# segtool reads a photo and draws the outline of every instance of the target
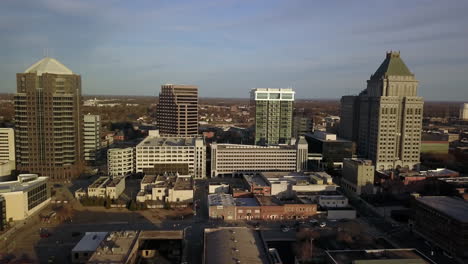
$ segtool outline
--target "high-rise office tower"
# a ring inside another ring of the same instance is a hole
[[[97,153],[101,146],[100,133],[101,135],[101,120],[100,115],[86,114],[88,115],[84,115],[84,156],[86,161],[95,161]]]
[[[343,96],[341,99],[341,112],[339,128],[338,133],[341,138],[349,140],[357,143],[358,133],[358,122],[356,122],[359,117],[359,96],[349,96]]]
[[[304,108],[295,109],[293,115],[292,136],[298,140],[300,136],[304,136],[308,133],[312,132],[313,128],[313,121],[312,117],[309,112],[308,114]]]
[[[459,115],[460,120],[468,120],[468,103],[463,103],[462,105],[461,103]]]
[[[292,130],[293,105],[295,92],[291,89],[259,88],[255,88],[251,90],[251,102],[255,120],[255,145],[262,145],[289,144],[291,138]]]
[[[418,82],[401,58],[399,52],[388,52],[384,61],[367,82],[367,87],[359,96],[357,106],[359,107],[358,120],[353,120],[353,123],[358,122],[358,153],[374,162],[377,170],[390,169],[402,167],[413,169],[418,167],[420,160],[420,152],[422,121],[423,99],[417,95]],[[354,110],[348,112],[353,113]]]
[[[165,84],[161,86],[161,90],[159,96],[159,102],[157,108],[157,121],[159,128],[160,134],[187,135],[193,135],[198,134],[198,87],[194,86],[184,85]]]
[[[81,93],[81,77],[53,58],[46,57],[32,65],[23,73],[17,73],[17,92],[15,96],[15,126],[17,170],[50,176],[50,180],[66,180],[79,175],[83,167],[83,121],[81,113],[82,102]]]

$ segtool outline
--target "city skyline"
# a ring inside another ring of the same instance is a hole
[[[468,23],[465,14],[468,8],[468,3],[460,1],[445,2],[427,1],[376,3],[372,2],[355,4],[334,2],[320,5],[303,1],[244,3],[237,1],[196,2],[186,1],[175,4],[163,2],[141,2],[136,6],[118,1],[106,2],[45,0],[30,2],[6,1],[1,4],[2,24],[0,38],[4,46],[0,52],[3,62],[0,66],[0,88],[2,92],[14,93],[15,86],[14,74],[25,70],[30,64],[47,54],[66,64],[83,77],[83,94],[144,95],[157,95],[160,85],[166,83],[194,84],[200,87],[200,97],[226,97],[245,98],[249,90],[256,87],[292,87],[297,93],[297,99],[316,98],[338,98],[344,94],[358,94],[365,86],[365,80],[374,70],[383,53],[392,50],[400,50],[408,65],[421,81],[420,95],[430,101],[466,100],[465,84],[467,80],[468,60],[463,25]]]

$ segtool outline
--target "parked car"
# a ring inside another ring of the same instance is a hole
[[[288,232],[289,231],[289,227],[283,224],[280,226],[281,231],[284,232]]]
[[[321,222],[319,226],[323,228],[324,227],[326,227],[326,223],[325,222]]]

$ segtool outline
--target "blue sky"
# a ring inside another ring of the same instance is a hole
[[[162,83],[194,84],[199,86],[201,96],[218,97],[248,97],[249,90],[254,87],[294,87],[298,98],[338,98],[346,94],[356,94],[365,87],[366,81],[384,59],[386,50],[399,50],[403,58],[420,83],[419,94],[427,100],[445,100],[468,101],[468,0],[357,1],[233,0],[194,1],[59,0],[0,0],[0,92],[12,92],[16,90],[15,73],[24,71],[27,67],[43,57],[45,48],[49,50],[49,54],[82,76],[83,94],[138,95],[157,95]]]

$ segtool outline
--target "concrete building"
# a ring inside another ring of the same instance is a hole
[[[306,134],[305,138],[308,144],[308,153],[314,156],[321,155],[321,159],[316,166],[320,168],[327,168],[328,164],[333,164],[334,167],[339,168],[343,167],[343,159],[353,157],[353,142],[348,140],[337,138],[336,134],[333,134],[321,131],[314,131],[314,134],[310,133]]]
[[[203,264],[234,263],[265,264],[273,263],[270,259],[266,245],[259,233],[254,230],[244,227],[219,227],[221,228],[205,229],[204,232],[204,243]]]
[[[298,192],[304,195],[307,193],[328,192],[332,192],[336,191],[337,186],[333,184],[331,180],[331,176],[325,173],[314,173],[310,174],[292,173],[263,172],[262,173],[269,183],[271,187],[271,195],[279,198],[286,199],[290,198],[295,197]]]
[[[357,142],[358,138],[358,123],[354,121],[359,120],[359,106],[358,102],[359,98],[358,96],[343,96],[341,99],[341,111],[339,130],[338,134],[341,138],[355,142]]]
[[[137,195],[137,202],[153,201],[157,201],[173,203],[189,203],[193,201],[194,192],[193,187],[193,178],[189,175],[180,175],[176,173],[175,174],[152,176],[154,175],[146,175],[142,178],[140,191]]]
[[[423,99],[417,95],[418,82],[400,57],[400,52],[388,52],[384,61],[367,82],[367,88],[361,92],[354,106],[359,110],[350,109],[351,102],[344,98],[342,107],[345,111],[347,118],[354,117],[352,121],[347,120],[344,129],[349,131],[355,129],[349,124],[358,124],[358,154],[372,160],[378,170],[405,167],[411,169],[417,169],[420,161],[421,130],[422,124]]]
[[[253,106],[253,115],[255,118],[255,145],[266,145],[287,144],[290,142],[292,135],[292,123],[294,98],[295,92],[291,89],[259,88],[255,88],[251,90],[251,103]]]
[[[229,183],[224,183],[210,182],[208,188],[209,186],[209,194],[220,193],[229,193],[230,189],[230,187]]]
[[[108,149],[107,153],[108,165],[108,174],[111,176],[122,176],[130,174],[135,172],[135,150],[132,146],[127,148],[116,148]]]
[[[301,109],[295,109],[293,114],[292,137],[296,138],[296,139],[306,135],[308,133],[312,132],[313,128],[313,120],[311,115],[305,112],[304,108],[299,108]]]
[[[84,156],[86,161],[95,161],[97,154],[101,147],[101,120],[100,115],[94,115],[88,114],[84,116]]]
[[[374,179],[375,169],[373,165],[371,160],[357,159],[344,159],[342,174],[341,185],[343,188],[358,195],[365,194],[374,194]]]
[[[158,131],[150,131],[149,136],[137,145],[136,150],[136,171],[151,175],[157,175],[165,173],[178,173],[182,175],[188,174],[197,179],[206,178],[206,149],[204,139],[200,137],[184,137],[164,135],[159,135]]]
[[[243,175],[243,179],[250,192],[254,195],[259,195],[270,196],[271,194],[271,185],[269,182],[262,173],[246,173],[244,174]]]
[[[112,264],[128,264],[135,263],[138,253],[138,239],[140,231],[115,231],[109,233],[104,240],[103,239],[93,254],[92,254],[87,263],[90,264],[99,264],[103,263]]]
[[[326,250],[326,263],[333,264],[374,264],[378,263],[385,264],[399,263],[414,264],[437,264],[415,249],[367,249],[358,250]]]
[[[184,85],[166,84],[161,86],[161,90],[159,96],[159,102],[157,106],[157,123],[162,134],[182,135],[182,136],[198,134],[198,87],[194,86]]]
[[[89,259],[92,255],[98,248],[99,246],[106,237],[108,233],[106,232],[86,232],[82,238],[75,246],[72,250],[71,258],[71,262],[75,264],[86,264]]]
[[[14,181],[0,182],[0,195],[4,197],[6,208],[6,219],[15,221],[19,220],[23,220],[30,216],[44,207],[50,202],[50,190],[47,183],[49,177],[40,177],[36,174],[20,174],[17,180]]]
[[[281,171],[285,172],[298,171],[305,171],[307,168],[307,143],[302,136],[297,142],[292,141],[289,145],[265,146],[246,145],[234,144],[223,144],[213,143],[211,146],[211,176],[214,177],[225,174],[232,174],[248,172]]]
[[[14,132],[13,128],[0,128],[0,162],[5,161],[15,161],[15,141]]]
[[[50,180],[67,181],[74,177],[79,176],[83,169],[84,156],[83,147],[83,121],[81,113],[82,104],[81,91],[81,77],[53,58],[46,57],[37,62],[23,72],[17,74],[17,92],[14,97],[15,103],[15,128],[17,169],[21,171],[50,176]]]
[[[414,226],[417,232],[424,236],[428,240],[438,247],[451,254],[464,258],[468,257],[468,230],[468,202],[463,200],[445,196],[426,196],[415,199],[412,205],[414,212]]]
[[[120,195],[124,192],[125,188],[125,176],[121,176],[109,177],[107,176],[100,177],[90,185],[88,186],[87,191],[88,196],[91,197],[105,198],[108,197],[112,199],[118,199]]]
[[[460,107],[460,111],[459,116],[460,120],[468,120],[468,103],[463,103]]]

